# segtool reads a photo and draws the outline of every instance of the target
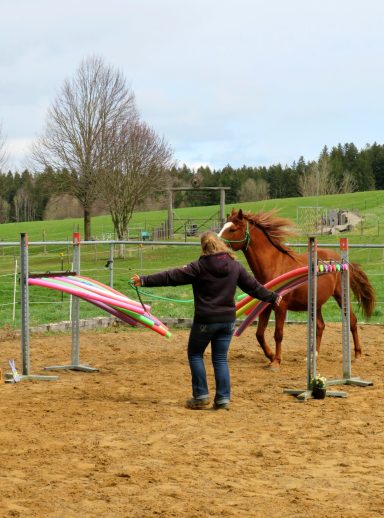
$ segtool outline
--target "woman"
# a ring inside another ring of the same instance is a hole
[[[206,374],[203,355],[209,343],[211,343],[212,357],[216,386],[213,409],[229,409],[230,395],[230,377],[227,359],[228,351],[235,325],[236,311],[234,298],[237,285],[243,291],[256,298],[278,306],[281,300],[279,295],[267,289],[256,280],[253,276],[249,275],[243,266],[235,260],[234,254],[220,238],[212,232],[205,232],[201,237],[202,254],[199,259],[181,268],[177,268],[145,276],[133,275],[132,280],[135,286],[155,287],[160,286],[172,286],[192,284],[194,299],[194,317],[188,344],[188,357],[192,378],[192,391],[193,397],[186,402],[187,409],[207,409],[210,403]]]

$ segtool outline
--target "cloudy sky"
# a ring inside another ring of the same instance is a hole
[[[275,163],[290,164],[302,155],[305,160],[316,159],[324,145],[330,146],[353,141],[360,149],[370,142],[384,143],[384,1],[378,0],[233,0],[0,0],[0,122],[9,147],[9,167],[21,169],[27,164],[28,145],[42,132],[48,108],[57,95],[65,79],[73,77],[82,59],[96,55],[123,72],[135,95],[142,118],[170,143],[180,166],[184,163],[194,168],[206,164],[217,169],[229,164],[235,167],[269,165]]]

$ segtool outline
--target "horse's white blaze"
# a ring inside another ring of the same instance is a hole
[[[222,237],[222,233],[227,229],[228,229],[232,226],[232,222],[228,222],[224,224],[224,225],[218,234],[219,237]]]

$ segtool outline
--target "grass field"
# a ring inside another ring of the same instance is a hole
[[[19,328],[19,291],[15,274],[19,260],[19,246],[1,246],[1,242],[18,242],[20,232],[28,232],[29,241],[58,241],[70,239],[73,231],[81,227],[82,221],[78,219],[7,224],[0,225],[0,327],[7,325]],[[253,211],[277,209],[282,216],[291,218],[295,223],[297,206],[320,206],[330,208],[341,208],[358,209],[364,218],[364,226],[342,236],[348,236],[351,245],[372,243],[378,246],[384,242],[379,223],[384,216],[383,192],[373,192],[326,196],[317,198],[296,198],[239,204],[235,207]],[[143,246],[127,245],[124,258],[114,258],[114,287],[132,298],[137,298],[128,283],[132,273],[148,273],[184,264],[196,258],[199,250],[196,238],[188,238],[192,246],[164,246],[147,243]],[[193,310],[192,297],[191,288],[187,286],[176,288],[159,288],[147,291],[142,297],[152,305],[152,312],[159,317],[191,317]],[[30,291],[30,322],[32,326],[41,323],[69,320],[69,296],[34,286]],[[384,249],[351,248],[350,260],[361,264],[375,287],[379,303],[371,320],[376,323],[384,323],[384,308],[381,301],[384,285]],[[63,245],[31,246],[29,250],[30,272],[71,270],[71,246]],[[91,244],[82,247],[81,270],[83,274],[108,284],[110,273],[106,266],[109,255],[109,245]],[[137,237],[139,229],[150,229],[166,219],[167,211],[156,211],[135,214],[130,224],[132,237]],[[175,229],[178,221],[186,219],[203,221],[217,214],[218,208],[213,206],[175,209]],[[93,217],[93,233],[98,240],[113,233],[110,216]],[[329,321],[338,321],[341,315],[335,303],[331,301],[326,305],[325,318]],[[85,318],[102,314],[99,310],[86,303],[81,302],[81,317]],[[319,243],[338,243],[338,236],[318,236]],[[291,243],[306,243],[308,237],[303,236],[292,238]],[[288,318],[302,320],[306,318],[305,314],[291,314]],[[150,298],[151,294],[172,299],[167,301]],[[16,310],[13,316],[14,289],[16,285]],[[174,238],[183,241],[185,237],[182,232]],[[238,253],[238,259],[246,265],[243,255]],[[226,206],[228,212],[232,207]]]
[[[358,209],[368,222],[367,227],[362,230],[359,225],[352,234],[357,237],[365,239],[378,239],[381,231],[384,235],[384,229],[380,229],[379,221],[384,221],[384,191],[369,191],[369,192],[322,196],[317,197],[276,199],[257,202],[249,202],[236,204],[236,208],[241,208],[255,212],[277,209],[281,216],[291,218],[295,223],[297,215],[297,207],[311,207],[320,206],[329,209],[335,208],[346,209]],[[32,222],[4,224],[0,225],[0,241],[18,241],[20,232],[27,232],[31,241],[53,241],[70,239],[73,231],[82,230],[83,224],[81,217],[76,219],[54,220]],[[134,213],[130,225],[132,238],[138,235],[138,229],[151,229],[167,219],[167,210],[143,212]],[[196,219],[202,222],[218,215],[219,206],[203,206],[201,207],[180,208],[174,210],[175,218],[175,228],[181,225],[183,221]],[[108,235],[113,235],[113,225],[109,215],[94,217],[92,221],[92,233],[95,238],[101,239]],[[232,206],[226,205],[227,213],[231,210]]]

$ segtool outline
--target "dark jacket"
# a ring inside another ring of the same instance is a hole
[[[197,260],[181,268],[177,268],[141,277],[141,284],[148,287],[165,286],[172,286],[192,284],[193,290],[195,307],[194,322],[201,323],[209,323],[214,322],[218,323],[235,321],[236,311],[234,298],[237,285],[243,291],[255,298],[274,304],[278,298],[277,294],[267,289],[252,276],[248,274],[244,267],[226,253],[218,253],[210,256],[202,256]]]

